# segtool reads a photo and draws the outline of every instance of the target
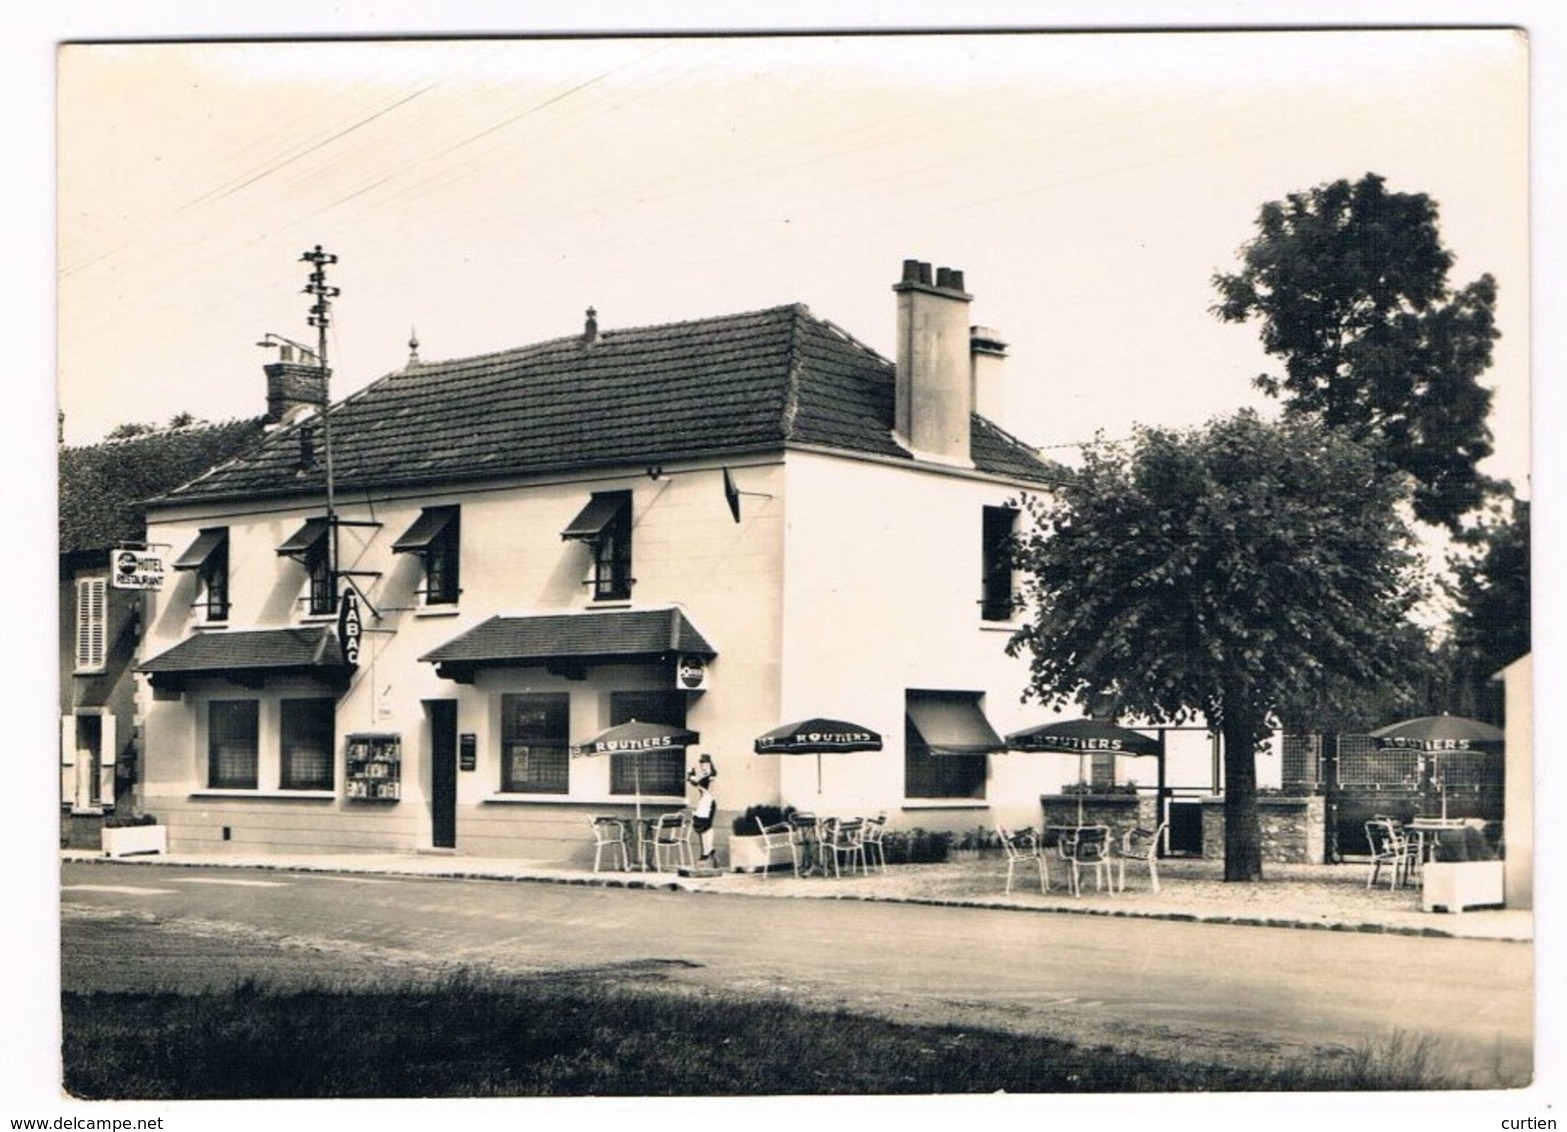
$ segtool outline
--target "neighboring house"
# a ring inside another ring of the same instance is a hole
[[[122,550],[133,548],[179,571],[162,546],[149,546],[145,501],[191,480],[259,442],[268,428],[320,403],[320,383],[300,385],[293,371],[301,366],[267,366],[269,411],[265,417],[153,430],[91,445],[62,447],[58,451],[59,529],[59,688],[62,839],[73,845],[96,845],[101,816],[137,806],[132,790],[138,778],[141,720],[135,694],[133,664],[154,596],[150,591],[117,588],[111,561]],[[226,597],[209,589],[204,599],[212,616],[221,614]]]
[[[1039,791],[1066,767],[1054,756],[992,756],[1000,733],[1039,720],[1021,705],[1027,662],[1004,655],[1016,608],[1004,549],[1019,492],[1046,488],[1064,473],[993,423],[1005,347],[970,322],[961,273],[910,261],[896,286],[897,365],[799,305],[661,326],[600,332],[591,310],[583,333],[471,359],[410,363],[331,408],[333,515],[326,513],[324,431],[315,420],[277,429],[256,449],[165,495],[149,509],[149,536],[191,568],[149,600],[142,644],[147,798],[180,850],[450,850],[561,861],[591,859],[588,815],[681,806],[695,750],[573,759],[570,745],[630,718],[689,726],[717,761],[721,818],[764,801],[834,812],[887,810],[895,825],[947,828],[1039,820]],[[801,759],[753,755],[753,739],[782,722],[818,715],[856,721],[885,735],[882,752]],[[212,618],[212,585],[226,590],[228,618]]]

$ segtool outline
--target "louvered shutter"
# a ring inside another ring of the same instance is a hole
[[[74,806],[76,799],[76,772],[75,768],[76,748],[76,720],[74,715],[61,716],[60,745],[61,792],[61,802],[68,806]]]
[[[106,656],[106,578],[81,578],[77,584],[77,617],[76,666],[78,670],[95,670],[104,668]]]
[[[99,801],[102,806],[112,806],[115,802],[115,767],[117,750],[116,717],[111,713],[107,713],[100,717],[101,723],[100,748],[98,764],[99,786]]]

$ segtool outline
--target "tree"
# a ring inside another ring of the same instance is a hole
[[[1414,508],[1417,519],[1458,531],[1462,516],[1480,506],[1494,485],[1476,466],[1493,451],[1487,421],[1492,393],[1477,382],[1491,362],[1497,285],[1487,274],[1454,293],[1446,282],[1454,258],[1439,239],[1437,203],[1425,194],[1389,193],[1382,177],[1369,173],[1353,184],[1342,179],[1261,206],[1256,237],[1241,249],[1242,269],[1212,277],[1221,299],[1211,310],[1226,322],[1260,319],[1264,351],[1284,362],[1284,377],[1261,374],[1254,383],[1268,395],[1282,398],[1287,415],[1313,417],[1378,445],[1384,460],[1415,479]]]
[[[1032,521],[1019,536],[1015,553],[1030,607],[1030,622],[1009,640],[1008,653],[1030,655],[1030,694],[1046,702],[1074,700],[1086,708],[1105,696],[1122,711],[1158,722],[1179,723],[1200,714],[1224,736],[1225,880],[1260,880],[1261,854],[1254,753],[1284,705],[1352,696],[1358,687],[1399,683],[1408,612],[1419,596],[1409,530],[1394,512],[1405,488],[1364,446],[1308,420],[1268,423],[1245,411],[1196,431],[1139,430],[1128,447],[1098,439],[1086,450],[1084,465],[1054,495],[1021,500]]]
[[[1497,699],[1484,693],[1493,674],[1531,650],[1530,502],[1510,496],[1498,502],[1490,515],[1458,539],[1462,548],[1448,557],[1453,580],[1449,590],[1456,607],[1451,621],[1455,681],[1477,704]]]

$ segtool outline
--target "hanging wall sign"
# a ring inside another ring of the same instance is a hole
[[[459,738],[459,770],[471,772],[476,770],[477,758],[476,733],[460,733]]]
[[[707,682],[707,668],[705,658],[694,655],[683,655],[678,658],[676,669],[677,687],[684,690],[704,690]]]
[[[135,590],[161,590],[164,577],[164,564],[161,556],[146,551],[126,549],[118,549],[110,552],[111,588]]]
[[[339,598],[338,635],[345,662],[351,667],[357,667],[362,633],[362,624],[357,595],[350,589],[343,592]]]

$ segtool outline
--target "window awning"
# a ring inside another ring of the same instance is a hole
[[[598,539],[606,528],[627,503],[627,492],[595,493],[588,503],[576,517],[561,533],[562,540],[594,541]]]
[[[329,521],[323,517],[312,517],[287,540],[277,548],[277,555],[298,558],[303,558],[311,554],[327,536]]]
[[[438,676],[469,683],[477,670],[498,667],[540,667],[576,673],[592,665],[646,661],[671,661],[678,656],[716,657],[716,651],[678,608],[493,617],[419,658],[437,666]]]
[[[228,543],[228,528],[202,529],[197,538],[190,546],[172,565],[173,570],[183,570],[198,571],[203,569],[212,556]]]
[[[456,517],[459,510],[455,506],[427,507],[405,533],[392,544],[392,551],[399,553],[425,554]]]
[[[953,697],[909,700],[906,713],[933,756],[985,754],[1004,750],[1006,745],[985,718],[975,700]]]
[[[137,670],[148,675],[155,689],[180,691],[192,678],[224,678],[250,686],[258,686],[270,677],[288,675],[313,675],[331,681],[346,680],[350,672],[334,629],[325,625],[305,628],[200,633],[137,665]]]

